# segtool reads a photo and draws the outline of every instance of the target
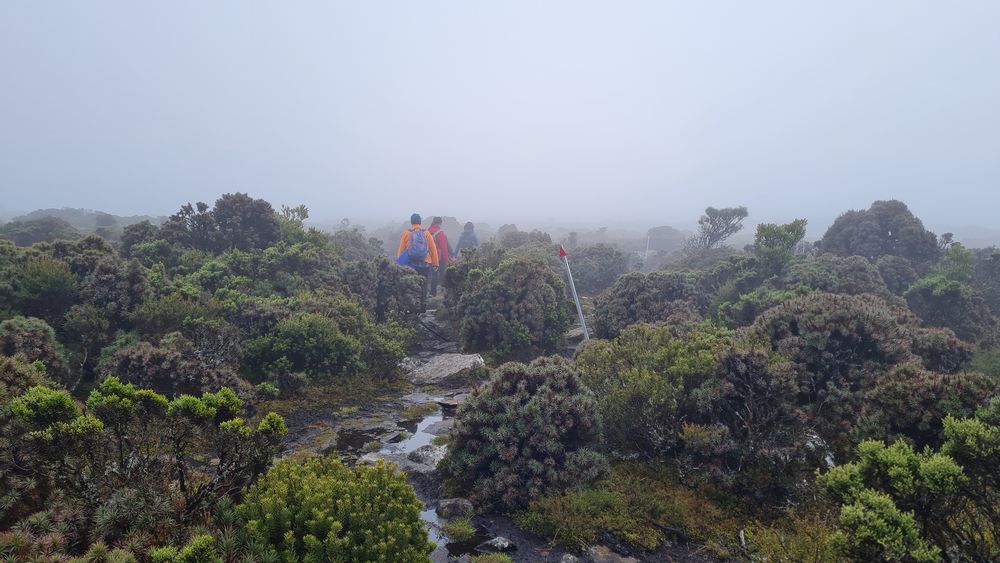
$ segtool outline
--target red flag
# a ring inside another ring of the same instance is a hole
[[[567,255],[567,253],[563,246],[560,243],[559,250],[559,256],[562,257],[566,257]]]

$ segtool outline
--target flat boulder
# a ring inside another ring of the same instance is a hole
[[[474,512],[474,508],[470,500],[462,498],[440,499],[437,504],[436,511],[438,515],[447,518],[471,516]]]
[[[483,366],[485,363],[481,355],[476,354],[446,353],[433,356],[426,362],[420,365],[409,372],[409,380],[416,384],[438,384],[447,379],[477,367]]]
[[[407,459],[415,463],[436,468],[437,464],[444,458],[448,449],[444,446],[429,444],[416,449],[407,455]]]

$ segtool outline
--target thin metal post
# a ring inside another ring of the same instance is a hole
[[[582,308],[575,286],[572,274],[565,251],[561,252],[568,276],[570,287],[572,293],[583,331],[585,341],[589,340],[589,333]]]

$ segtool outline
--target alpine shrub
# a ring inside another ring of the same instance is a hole
[[[468,274],[455,312],[460,339],[464,347],[471,350],[492,351],[497,357],[508,357],[512,355],[524,355],[533,350],[550,350],[569,327],[571,305],[567,299],[563,280],[541,261],[519,256],[506,257],[495,269],[474,270]]]
[[[402,475],[391,465],[360,466],[352,470],[333,457],[314,457],[302,462],[286,460],[278,463],[257,483],[248,490],[238,510],[244,520],[247,542],[272,560],[289,561],[372,561],[419,562],[429,561],[429,553],[433,548],[419,515],[422,505]]]
[[[601,420],[593,394],[583,383],[570,361],[557,357],[542,357],[527,365],[513,362],[496,367],[487,383],[475,390],[460,408],[451,437],[449,454],[442,463],[444,472],[459,488],[468,491],[473,502],[485,507],[495,506],[508,510],[524,507],[531,499],[590,482],[606,473],[608,465],[604,457],[596,451],[601,439]]]
[[[700,321],[696,300],[696,276],[687,273],[659,271],[648,274],[630,273],[621,277],[595,300],[595,331],[601,338],[612,338],[618,335],[625,326],[642,322],[663,322],[673,325],[692,325]]]

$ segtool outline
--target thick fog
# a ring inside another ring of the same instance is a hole
[[[500,224],[518,221],[616,226],[691,225],[706,206],[747,205],[753,221],[807,218],[820,230],[844,209],[867,207],[874,199],[901,198],[930,225],[996,227],[1000,193],[1000,4],[990,1],[949,3],[900,0],[877,2],[494,2],[3,2],[0,11],[0,216],[42,207],[86,207],[121,214],[170,214],[186,201],[211,201],[224,192],[245,191],[278,204],[306,204],[319,221],[404,221],[414,210]]]

